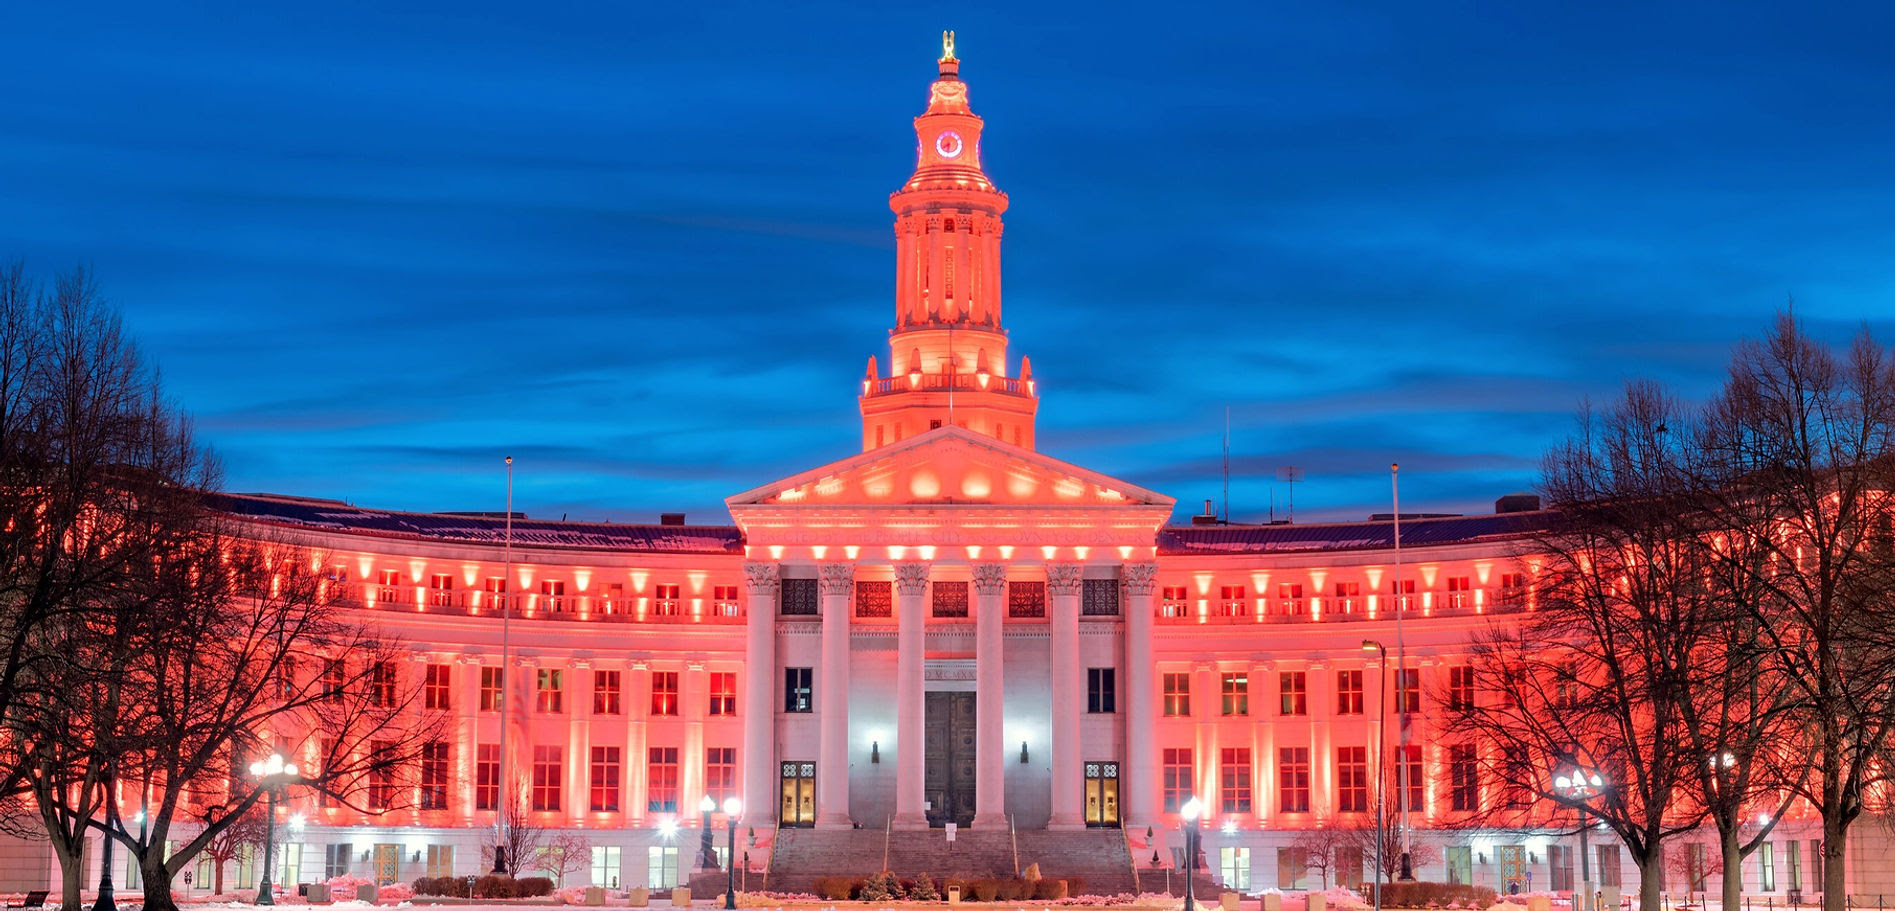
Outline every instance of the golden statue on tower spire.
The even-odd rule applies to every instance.
[[[958,59],[955,54],[955,33],[951,30],[945,30],[942,36],[943,54],[940,60],[943,62],[954,61]]]

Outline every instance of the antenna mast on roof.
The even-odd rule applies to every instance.
[[[1277,474],[1278,481],[1285,483],[1288,487],[1286,495],[1286,520],[1293,523],[1294,517],[1294,501],[1293,496],[1294,484],[1303,479],[1303,469],[1293,465],[1279,468]]]
[[[1225,524],[1229,524],[1230,448],[1230,407],[1226,406],[1226,423],[1223,441],[1223,457],[1222,462],[1223,484],[1223,520]]]

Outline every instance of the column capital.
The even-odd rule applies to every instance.
[[[1077,563],[1064,562],[1047,564],[1046,569],[1048,585],[1048,593],[1053,596],[1079,596],[1083,587],[1083,567]]]
[[[753,594],[775,594],[780,586],[780,569],[778,564],[763,562],[744,562],[743,567],[747,586]]]
[[[1151,596],[1154,592],[1158,565],[1154,562],[1123,564],[1121,571],[1121,581],[1128,594],[1135,596]]]
[[[902,562],[895,564],[897,594],[904,596],[918,596],[926,593],[932,564],[925,562]]]
[[[819,564],[819,583],[821,594],[825,596],[848,595],[853,591],[854,564],[842,562],[833,562]]]
[[[1007,565],[1003,563],[978,563],[973,565],[973,580],[977,594],[985,596],[1004,595],[1006,590]]]

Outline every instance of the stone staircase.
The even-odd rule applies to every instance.
[[[1135,891],[1135,879],[1129,854],[1120,830],[1101,829],[1066,832],[987,830],[959,830],[954,841],[948,843],[944,829],[896,831],[886,834],[879,830],[831,830],[785,829],[778,832],[764,889],[775,891],[813,892],[816,878],[828,876],[868,877],[886,868],[905,878],[926,872],[938,882],[947,877],[1006,878],[1038,862],[1043,879],[1080,879],[1085,893],[1110,894]]]

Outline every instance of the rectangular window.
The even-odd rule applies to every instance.
[[[1546,850],[1550,878],[1549,887],[1555,891],[1570,891],[1573,887],[1573,859],[1571,846],[1555,844],[1548,844]]]
[[[1362,670],[1343,670],[1337,672],[1337,715],[1359,715],[1364,713],[1364,675]]]
[[[713,587],[712,610],[714,616],[725,617],[740,617],[740,604],[737,585],[718,585]]]
[[[1117,616],[1120,612],[1120,584],[1118,579],[1084,579],[1082,587],[1082,616]]]
[[[1366,747],[1338,747],[1337,752],[1337,812],[1349,812],[1364,813],[1369,811],[1369,777]]]
[[[1448,749],[1448,759],[1450,783],[1450,809],[1459,812],[1471,812],[1479,809],[1479,786],[1476,754],[1474,744],[1451,744]]]
[[[1774,845],[1767,841],[1757,846],[1756,851],[1758,859],[1759,883],[1759,890],[1772,893],[1776,888]]]
[[[1622,887],[1619,846],[1615,845],[1596,845],[1597,874],[1600,886]]]
[[[392,761],[395,746],[389,741],[371,741],[368,759],[369,766],[368,773],[369,785],[366,796],[368,809],[377,811],[392,808],[395,797],[395,768]]]
[[[423,696],[424,708],[434,710],[448,710],[450,706],[451,684],[451,666],[444,664],[429,664],[425,666]]]
[[[481,667],[480,674],[479,707],[482,712],[492,712],[501,710],[504,675],[504,669],[499,667]]]
[[[1398,745],[1390,748],[1395,755],[1395,779],[1389,801],[1395,802],[1406,799],[1405,808],[1412,811],[1425,809],[1425,783],[1422,777],[1422,747],[1418,745]],[[1404,805],[1394,802],[1391,811],[1399,811]]]
[[[1164,586],[1161,593],[1161,616],[1168,618],[1184,618],[1190,616],[1190,608],[1187,588],[1182,586]]]
[[[649,846],[648,851],[648,863],[647,888],[655,890],[668,890],[680,883],[679,850],[675,844],[663,846]]]
[[[965,581],[936,581],[931,583],[932,596],[932,616],[939,618],[965,618],[969,616],[969,583]]]
[[[737,783],[736,749],[731,747],[709,747],[706,752],[705,793],[721,806],[726,798],[738,796]]]
[[[616,670],[594,670],[593,675],[593,697],[592,712],[597,715],[617,715],[622,713],[621,698],[622,671]]]
[[[1221,752],[1219,781],[1222,813],[1249,814],[1252,807],[1252,784],[1251,753],[1248,748],[1223,748]]]
[[[1445,851],[1445,862],[1448,884],[1473,885],[1473,859],[1471,846],[1461,845],[1459,846],[1446,846]]]
[[[371,667],[370,684],[370,704],[379,707],[394,707],[396,698],[396,667],[391,661],[378,661]]]
[[[1299,583],[1279,583],[1279,613],[1286,615],[1303,615],[1306,611],[1306,605],[1303,586]]]
[[[1280,697],[1280,714],[1288,716],[1303,716],[1308,714],[1306,671],[1284,671],[1279,673]]]
[[[1527,589],[1526,577],[1524,573],[1517,572],[1503,573],[1499,576],[1499,588],[1497,595],[1499,602],[1506,605],[1516,605],[1524,602]]]
[[[654,595],[651,612],[652,616],[667,617],[677,617],[682,615],[682,601],[680,593],[680,586],[676,584],[656,584],[654,588]]]
[[[1163,788],[1165,812],[1178,812],[1194,793],[1192,750],[1188,748],[1164,748],[1163,753]]]
[[[1248,674],[1243,672],[1237,673],[1225,673],[1221,675],[1222,714],[1226,716],[1248,716]]]
[[[1398,610],[1406,611],[1412,608],[1414,600],[1413,596],[1416,590],[1416,582],[1412,579],[1403,579],[1398,583],[1392,579],[1390,583],[1390,594],[1396,596],[1394,600]]]
[[[1333,582],[1334,609],[1346,614],[1354,613],[1360,605],[1360,582],[1342,582]]]
[[[1116,712],[1116,670],[1110,666],[1102,668],[1088,668],[1088,712],[1095,714]]]
[[[446,877],[454,875],[454,845],[429,844],[427,848],[426,857],[426,876],[430,878]],[[285,885],[296,882],[295,878],[286,876],[283,881]]]
[[[499,807],[500,784],[500,749],[498,744],[484,743],[477,746],[475,799],[477,811],[495,811]]]
[[[650,715],[655,716],[677,716],[679,712],[679,699],[680,673],[673,671],[656,671],[651,673],[651,686]]]
[[[1250,890],[1250,848],[1226,846],[1220,849],[1220,871],[1222,875],[1221,885],[1226,889],[1244,892]]]
[[[1474,704],[1474,668],[1466,665],[1459,665],[1448,668],[1447,708],[1458,711],[1472,708]]]
[[[679,808],[679,750],[674,747],[652,747],[648,753],[648,812],[676,813]]]
[[[818,579],[812,578],[785,578],[780,581],[779,598],[779,613],[784,616],[820,616]]]
[[[709,676],[710,691],[709,714],[713,716],[734,716],[737,711],[736,701],[737,677],[736,672],[712,672]]]
[[[1279,777],[1280,813],[1306,813],[1310,811],[1311,793],[1311,759],[1309,747],[1288,747],[1279,749]]]
[[[1249,615],[1249,604],[1246,598],[1246,589],[1243,585],[1227,586],[1220,586],[1219,615],[1227,617],[1242,617]]]
[[[1307,849],[1302,847],[1278,847],[1278,887],[1283,890],[1300,889],[1305,888],[1305,877],[1309,866]]]
[[[325,698],[333,700],[340,699],[343,695],[347,680],[345,663],[343,659],[325,659],[322,679],[322,691]]]
[[[542,580],[540,584],[541,608],[551,612],[564,612],[565,608],[564,585],[564,580]]]
[[[1416,668],[1397,669],[1395,701],[1393,710],[1399,713],[1420,713],[1420,670]]]
[[[531,804],[534,811],[549,812],[561,810],[561,783],[563,779],[563,763],[562,748],[555,745],[535,745],[533,749]]]
[[[378,587],[376,600],[384,604],[394,603],[400,600],[401,573],[397,570],[379,570],[378,575]]]
[[[593,812],[620,812],[621,752],[618,746],[591,746],[590,755],[589,780],[590,786],[589,809]]]
[[[1450,577],[1446,578],[1447,598],[1447,607],[1455,609],[1473,607],[1473,601],[1471,577]]]
[[[1792,890],[1802,890],[1800,842],[1792,839],[1783,841],[1786,856],[1788,875],[1788,888]]]
[[[1042,618],[1046,616],[1046,583],[1038,581],[1014,581],[1008,583],[1009,616],[1017,618]]]
[[[1818,839],[1810,839],[1809,844],[1809,881],[1815,887],[1815,891],[1820,891],[1824,880],[1824,860],[1822,842]]]
[[[1184,717],[1191,715],[1190,700],[1190,673],[1166,673],[1162,675],[1163,695],[1163,715],[1167,717]]]
[[[596,846],[592,846],[591,883],[612,889],[618,889],[622,865],[622,849],[618,846]]]
[[[429,606],[438,607],[448,607],[453,606],[455,585],[454,578],[451,574],[431,574],[430,579],[428,597]]]
[[[536,692],[536,707],[540,713],[563,713],[563,672],[558,669],[543,669],[537,669]]]
[[[347,843],[325,845],[324,872],[326,878],[333,878],[350,874],[353,859],[352,845]]]
[[[506,608],[510,607],[507,592],[506,580],[502,577],[486,577],[484,588],[488,602],[496,609]]]
[[[420,810],[447,810],[448,786],[450,778],[449,745],[445,742],[436,741],[423,744],[421,754]]]
[[[893,616],[892,592],[892,582],[876,580],[858,580],[855,584],[855,616],[862,618],[889,618]]]
[[[784,674],[784,713],[813,713],[813,669],[805,667],[786,667]]]

